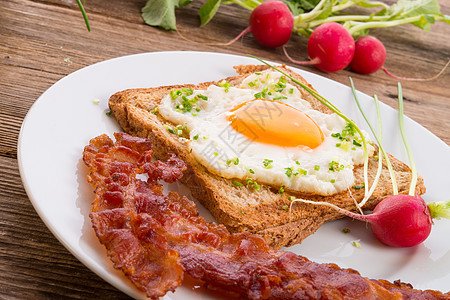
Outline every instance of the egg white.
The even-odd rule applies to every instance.
[[[343,132],[346,125],[345,121],[335,114],[326,114],[313,109],[308,101],[302,99],[299,90],[288,81],[280,92],[273,92],[283,78],[279,72],[266,71],[248,76],[239,87],[228,87],[224,81],[221,86],[211,85],[205,90],[192,91],[192,95],[184,96],[189,99],[201,95],[191,111],[186,111],[183,106],[182,96],[178,97],[167,95],[158,107],[159,112],[165,119],[186,129],[189,133],[188,145],[194,157],[211,172],[226,178],[246,180],[250,186],[258,186],[259,182],[280,188],[321,195],[331,195],[345,190],[354,184],[353,166],[362,164],[364,159],[364,148],[348,142],[346,147],[336,147],[343,142],[331,135]],[[271,95],[266,94],[264,98],[271,100],[283,98],[278,100],[306,113],[320,128],[324,135],[324,142],[314,149],[303,147],[285,147],[257,142],[234,130],[227,119],[231,109],[242,103],[255,99],[255,94],[263,92],[272,91]],[[268,108],[262,121],[270,122],[270,113],[278,113],[271,102],[267,102]],[[373,153],[374,148],[368,144],[369,156]],[[336,164],[337,168],[331,168],[330,164]],[[369,135],[364,133],[367,140]]]

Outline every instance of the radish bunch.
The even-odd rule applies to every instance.
[[[381,68],[385,73],[394,78],[408,80],[430,80],[435,78],[440,75],[426,79],[415,79],[399,77],[389,73],[383,65],[386,58],[386,50],[383,44],[379,40],[372,36],[362,36],[355,42],[350,32],[345,27],[338,23],[334,22],[327,22],[320,25],[313,31],[308,40],[307,49],[310,61],[298,61],[294,60],[287,54],[286,50],[283,46],[284,53],[290,61],[297,64],[312,65],[325,72],[337,72],[349,66],[354,71],[361,74],[370,74],[375,72]],[[244,35],[251,32],[255,40],[260,44],[266,47],[273,48],[279,47],[284,45],[288,42],[295,27],[295,19],[289,8],[284,2],[277,0],[274,0],[261,3],[253,9],[249,19],[249,26],[236,37],[227,43],[207,43],[209,44],[226,46],[232,44]]]
[[[356,72],[364,74],[369,74],[374,72],[382,66],[386,57],[386,51],[383,45],[380,41],[373,37],[366,36],[359,39],[356,43],[348,30],[338,23],[334,22],[328,22],[322,24],[315,29],[309,38],[307,48],[310,61],[297,61],[293,60],[286,54],[291,61],[298,64],[313,64],[319,69],[325,72],[335,72],[344,69],[350,64],[352,69]],[[257,42],[264,46],[271,48],[282,46],[289,41],[294,25],[294,17],[286,4],[277,0],[264,2],[256,7],[252,12],[249,19],[249,26],[235,38],[225,45],[229,45],[250,31]]]
[[[308,40],[307,49],[310,61],[297,61],[292,59],[287,53],[286,48],[282,47],[287,58],[293,63],[305,65],[310,64],[314,65],[319,69],[325,72],[335,72],[343,69],[349,66],[354,72],[362,74],[371,74],[381,69],[389,76],[398,80],[421,81],[427,81],[435,79],[440,76],[450,63],[450,59],[437,75],[427,78],[412,78],[396,76],[388,71],[384,66],[386,58],[386,50],[382,42],[376,38],[368,35],[359,37],[355,42],[348,30],[338,23],[332,22],[322,24],[315,29]]]
[[[289,60],[297,64],[313,64],[319,69],[325,72],[335,72],[343,69],[349,66],[356,72],[362,74],[370,74],[378,70],[383,66],[386,56],[386,51],[384,46],[377,38],[370,36],[365,36],[361,37],[355,42],[348,30],[338,23],[334,22],[329,22],[322,24],[315,29],[308,40],[307,49],[310,61],[297,61],[290,58],[285,49],[284,51]]]

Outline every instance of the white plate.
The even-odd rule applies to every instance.
[[[93,196],[92,188],[86,181],[86,168],[81,159],[83,149],[90,139],[104,133],[110,134],[120,130],[114,118],[106,115],[108,98],[114,93],[123,89],[199,82],[219,79],[235,74],[232,66],[240,64],[257,64],[256,60],[246,57],[204,52],[158,52],[122,57],[95,64],[75,72],[57,82],[38,99],[27,114],[21,129],[18,146],[18,155],[20,171],[26,191],[36,210],[47,226],[66,248],[89,268],[111,284],[134,298],[141,298],[145,295],[136,289],[120,271],[115,270],[93,232],[88,214]],[[354,268],[364,276],[377,279],[381,278],[393,281],[399,279],[413,284],[415,288],[448,291],[450,284],[450,222],[446,220],[437,221],[429,238],[419,246],[403,249],[386,247],[376,240],[363,223],[347,219],[328,223],[302,243],[288,249],[317,262],[333,262],[344,268]],[[425,201],[448,200],[450,160],[450,148],[434,135],[410,119],[406,118],[406,127],[419,173],[424,177],[427,188]],[[322,95],[331,100],[362,127],[367,129],[354,103],[351,91],[348,87],[317,75],[295,69],[309,81]],[[398,130],[396,111],[385,105],[381,105],[385,136],[384,144],[388,151],[402,160],[408,161]],[[166,299],[208,299],[214,296],[187,284],[167,295]],[[359,96],[365,110],[375,123],[374,102],[361,92]],[[352,241],[360,241],[361,248],[352,247]],[[342,233],[342,228],[348,228],[352,231],[347,234]],[[201,214],[206,216],[207,212],[201,208]],[[183,190],[182,185],[175,187]],[[93,103],[98,98],[100,103]]]

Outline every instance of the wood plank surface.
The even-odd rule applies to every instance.
[[[46,227],[33,208],[22,185],[17,164],[17,143],[22,121],[30,108],[39,96],[54,83],[65,76],[83,67],[111,58],[137,53],[158,51],[193,50],[218,52],[242,55],[250,53],[262,58],[289,64],[281,49],[267,49],[258,45],[249,34],[229,47],[213,46],[185,41],[175,32],[168,32],[145,25],[139,12],[146,0],[88,0],[85,4],[93,30],[88,33],[75,0],[0,0],[0,299],[58,299],[63,298],[86,299],[124,299],[128,297],[108,284],[84,266],[62,246]],[[411,77],[432,77],[443,67],[450,57],[450,26],[440,23],[432,25],[432,32],[425,32],[410,25],[372,31],[386,46],[388,54],[385,66],[395,75]],[[450,144],[450,68],[440,78],[427,82],[404,82],[405,113],[436,135],[446,143]],[[211,23],[204,27],[199,27],[197,11],[204,1],[196,1],[177,12],[178,29],[190,39],[198,42],[227,41],[239,34],[247,25],[248,11],[233,5],[222,7]],[[304,69],[348,85],[348,76],[352,76],[358,89],[370,95],[377,94],[381,101],[396,108],[396,81],[380,71],[370,76],[361,75],[345,70],[332,74],[323,74],[311,66]],[[306,59],[306,38],[295,35],[287,46],[293,58],[300,60]],[[440,0],[441,12],[450,15],[450,1]]]

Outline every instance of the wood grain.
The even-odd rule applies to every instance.
[[[76,2],[71,0],[0,0],[0,221],[0,299],[48,299],[63,298],[86,299],[124,299],[128,297],[105,282],[85,267],[64,248],[45,226],[33,208],[22,185],[17,164],[17,142],[22,122],[31,106],[42,93],[58,80],[79,69],[94,63],[119,56],[153,51],[188,50],[210,51],[242,55],[250,53],[262,58],[288,64],[280,49],[268,49],[258,46],[249,34],[229,47],[210,46],[201,43],[214,41],[221,42],[230,40],[246,28],[249,12],[237,6],[232,5],[220,8],[218,13],[211,23],[204,27],[199,27],[197,11],[204,1],[195,1],[187,7],[177,11],[178,29],[192,41],[183,40],[176,32],[168,32],[145,25],[139,13],[146,0],[88,0],[85,4],[93,31],[87,32]],[[395,75],[413,77],[430,77],[437,73],[450,57],[450,26],[439,23],[432,26],[432,32],[425,32],[409,25],[371,31],[386,45],[388,56],[385,66]],[[405,110],[407,115],[424,126],[448,144],[450,143],[450,68],[439,79],[428,82],[404,82]],[[382,102],[396,108],[396,81],[380,71],[370,76],[359,75],[346,70],[333,74],[324,74],[311,67],[304,67],[308,70],[348,85],[348,76],[352,76],[358,89],[370,95],[377,94]],[[295,59],[306,59],[306,39],[295,35],[288,44],[288,50]],[[450,14],[450,1],[440,0],[442,13]]]

